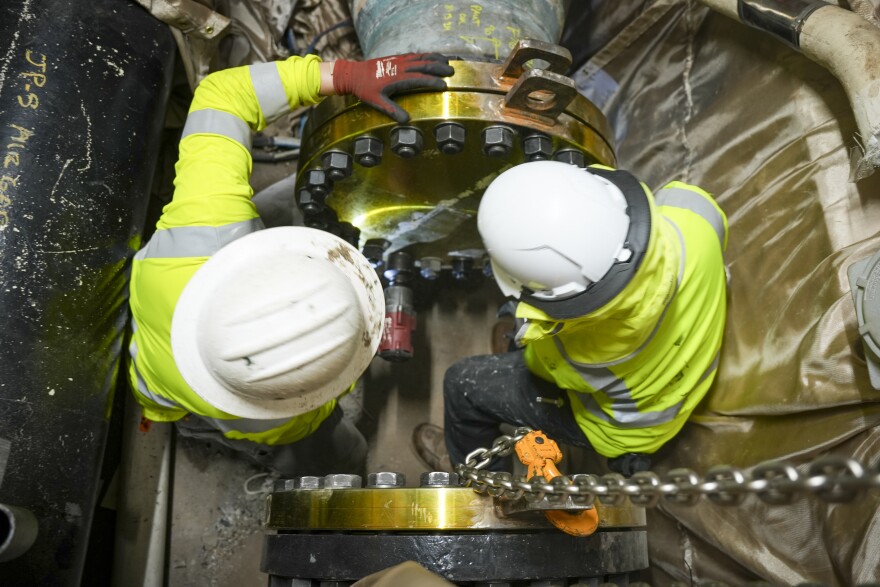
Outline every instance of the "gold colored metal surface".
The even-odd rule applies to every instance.
[[[391,241],[389,252],[406,247],[416,256],[446,256],[449,252],[483,248],[476,229],[476,213],[483,191],[499,173],[526,160],[523,150],[523,139],[530,134],[543,133],[552,141],[552,152],[573,148],[583,153],[586,163],[616,164],[609,125],[600,111],[567,83],[562,83],[556,75],[530,75],[517,85],[518,78],[502,77],[503,65],[484,62],[454,61],[455,75],[448,80],[448,91],[409,94],[396,97],[396,101],[412,115],[408,125],[421,130],[423,146],[419,155],[404,159],[391,151],[391,132],[398,126],[387,117],[349,98],[335,97],[323,101],[310,116],[300,158],[302,171],[321,166],[321,155],[330,150],[353,154],[355,138],[366,136],[380,139],[384,145],[381,162],[376,167],[364,167],[354,162],[351,176],[335,182],[324,203],[335,212],[339,221],[350,222],[361,230],[361,243],[376,237]],[[493,125],[505,125],[515,132],[508,154],[494,158],[483,152],[482,130]],[[439,150],[434,134],[437,123],[454,122],[465,127],[466,138],[461,151],[450,155]]]
[[[304,530],[390,531],[394,530],[453,531],[476,530],[533,530],[553,527],[540,512],[528,512],[510,517],[502,517],[499,505],[491,498],[482,496],[467,488],[443,487],[442,488],[332,489],[296,490],[269,495],[266,526],[273,529]],[[639,527],[646,525],[644,509],[631,506],[605,506],[597,504],[601,528]]]

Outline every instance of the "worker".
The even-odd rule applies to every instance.
[[[388,97],[401,90],[442,90],[453,71],[444,56],[408,54],[360,62],[344,61],[325,63],[314,56],[233,68],[208,75],[197,87],[181,137],[173,200],[165,207],[150,241],[134,256],[130,286],[132,322],[129,375],[134,394],[148,421],[174,421],[182,435],[215,441],[245,454],[248,458],[286,476],[362,471],[367,443],[353,425],[345,420],[335,398],[347,392],[368,366],[380,340],[385,309],[382,288],[373,268],[355,247],[328,233],[305,227],[263,228],[252,201],[250,135],[284,114],[333,94],[351,95],[402,123],[409,115]]]
[[[515,317],[518,325],[514,338],[518,351],[462,359],[447,370],[444,381],[445,429],[425,423],[414,429],[415,450],[429,467],[443,470],[462,461],[471,450],[491,447],[502,423],[541,430],[555,440],[594,450],[606,458],[610,470],[627,475],[650,467],[650,456],[675,436],[706,394],[715,378],[726,317],[726,273],[722,257],[727,241],[727,218],[708,192],[676,180],[654,194],[630,173],[597,165],[584,169],[558,162],[542,161],[521,164],[502,173],[488,186],[478,209],[478,228],[488,254],[495,280],[503,293],[516,301]],[[510,470],[510,460],[501,459],[488,466],[494,470]]]

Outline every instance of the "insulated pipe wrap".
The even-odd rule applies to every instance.
[[[824,2],[801,0],[700,0],[702,4],[726,16],[773,34],[815,62],[827,68],[841,83],[848,96],[859,132],[857,151],[852,159],[850,181],[857,181],[872,175],[880,165],[880,56],[880,29],[853,12]]]
[[[555,44],[561,36],[569,0],[533,0],[526,2],[515,0],[349,0],[354,25],[365,55],[370,58],[410,52],[425,53],[438,52],[457,57],[503,60],[520,39],[533,39]]]
[[[827,5],[825,2],[804,0],[740,0],[738,4],[739,19],[745,24],[762,30],[775,36],[794,48],[800,48],[799,37],[804,23],[809,16],[817,9]]]
[[[127,316],[127,262],[139,245],[164,117],[174,58],[174,42],[169,30],[141,7],[127,0],[97,0],[88,4],[63,0],[2,0],[0,10],[0,333],[0,501],[30,510],[39,522],[39,533],[31,549],[0,568],[0,583],[7,586],[93,584],[81,577],[96,499],[106,479],[99,479],[110,407],[119,367]]]

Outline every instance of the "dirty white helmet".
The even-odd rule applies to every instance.
[[[235,416],[258,419],[289,417],[307,412],[338,396],[363,373],[374,355],[382,335],[385,306],[381,282],[365,257],[347,242],[326,232],[305,227],[279,227],[253,232],[225,246],[199,268],[184,289],[173,315],[171,338],[174,357],[181,374],[194,391],[209,404]]]
[[[566,163],[551,161],[537,161],[518,165],[504,172],[490,184],[482,198],[478,212],[478,228],[490,258],[495,279],[504,295],[520,298],[526,289],[532,298],[543,300],[563,299],[577,294],[604,277],[615,263],[629,259],[632,253],[625,245],[630,224],[627,208],[628,203],[621,190],[607,179]]]

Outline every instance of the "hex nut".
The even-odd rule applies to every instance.
[[[295,479],[293,485],[294,489],[308,490],[323,489],[325,480],[323,477],[313,476],[303,476]]]
[[[442,260],[438,257],[425,257],[419,260],[420,273],[423,278],[427,280],[435,280],[439,278],[442,270]]]
[[[496,157],[503,157],[508,155],[513,148],[514,132],[511,128],[504,126],[491,126],[484,129],[482,133],[482,148],[484,153],[489,156]]]
[[[540,133],[536,133],[526,137],[523,141],[523,151],[526,161],[532,161],[549,160],[553,153],[552,146],[552,141],[549,136]]]
[[[423,472],[420,477],[420,487],[455,487],[460,485],[460,478],[458,474],[445,472]]]
[[[308,189],[301,189],[298,194],[297,202],[304,215],[315,215],[320,213],[324,208],[324,197],[317,197]]]
[[[585,158],[583,153],[576,149],[561,149],[555,153],[553,159],[562,162],[577,166],[581,168],[586,168],[586,163]]]
[[[332,182],[323,169],[315,168],[307,171],[305,176],[304,187],[310,191],[315,197],[324,198],[332,189]]]
[[[295,488],[296,479],[278,479],[274,482],[273,489],[273,493],[279,493],[294,490]]]
[[[324,479],[325,488],[334,489],[360,488],[362,485],[362,479],[359,475],[347,474],[332,474],[326,476]]]
[[[352,157],[347,153],[340,151],[328,151],[322,155],[321,159],[323,169],[328,178],[334,182],[343,180],[351,176],[353,169]]]
[[[460,281],[464,281],[469,278],[475,262],[469,258],[457,258],[452,260],[451,264],[452,268],[452,275],[455,280]]]
[[[362,253],[374,268],[378,270],[384,266],[384,253],[389,248],[391,243],[387,239],[375,238],[373,239],[368,239],[362,249]]]
[[[462,151],[465,145],[466,134],[466,130],[464,126],[453,122],[439,123],[434,130],[435,139],[439,150],[445,154],[450,155],[456,154]]]
[[[406,484],[405,476],[403,473],[393,472],[378,472],[368,474],[367,488],[383,488],[404,487]]]
[[[384,143],[378,138],[367,136],[361,136],[354,140],[353,147],[354,159],[360,166],[369,168],[380,164],[383,155]]]
[[[423,139],[421,131],[418,128],[409,126],[397,126],[391,132],[391,150],[397,155],[402,158],[411,158],[416,156],[422,151],[423,145]]]

